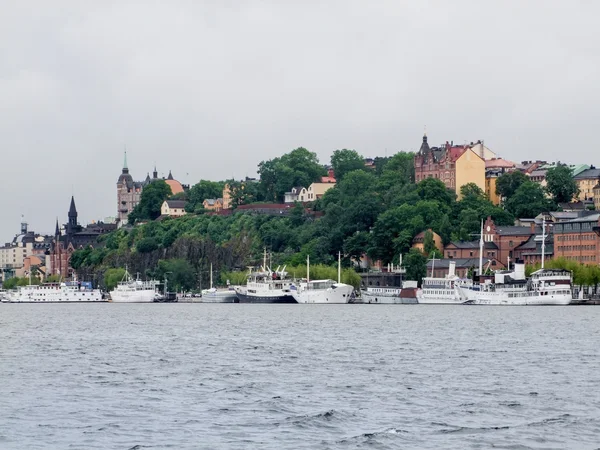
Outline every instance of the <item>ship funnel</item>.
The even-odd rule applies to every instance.
[[[449,267],[448,276],[450,277],[454,277],[456,272],[455,270],[456,262],[454,261],[450,261],[449,263]]]
[[[514,279],[517,280],[524,280],[526,279],[525,272],[525,264],[521,261],[519,261],[514,264]]]

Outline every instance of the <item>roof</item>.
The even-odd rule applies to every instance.
[[[427,232],[431,232],[433,237],[437,236],[439,238],[440,236],[436,233],[434,232],[430,229],[428,229],[417,234],[413,239],[413,243],[416,242],[422,241],[424,239],[425,235]]]
[[[516,236],[531,235],[531,228],[526,226],[496,226],[496,234],[503,236]]]
[[[513,162],[506,160],[502,158],[495,158],[493,159],[487,160],[485,161],[485,165],[486,169],[495,168],[515,168],[516,166],[517,165]]]
[[[576,219],[571,220],[564,222],[566,223],[581,222],[598,222],[599,219],[600,221],[600,213],[595,213],[588,215],[576,218]]]
[[[537,170],[533,170],[530,175],[532,177],[545,177],[547,172],[547,169],[535,169]]]
[[[581,210],[585,210],[587,206],[582,202],[567,202],[565,203],[559,203],[559,207],[564,211],[568,212]]]
[[[184,200],[166,200],[167,206],[170,208],[185,208],[187,202]]]
[[[222,203],[222,199],[206,199],[203,201],[208,203],[208,205],[212,205],[211,206],[215,204],[216,202],[220,200]]]
[[[182,184],[179,181],[172,179],[171,173],[168,174],[171,176],[171,178],[166,179],[165,181],[169,186],[171,189],[172,194],[175,194],[180,193],[184,191]]]
[[[448,269],[451,262],[455,262],[457,268],[463,268],[478,267],[479,263],[479,258],[456,258],[454,259],[450,258],[446,259],[435,260],[435,263],[433,269]],[[483,258],[483,265],[485,266],[489,261],[494,260],[489,258]],[[431,269],[434,261],[430,260],[427,263],[427,268]]]
[[[454,246],[458,249],[479,249],[480,243],[478,239],[474,241],[454,241],[449,244]],[[486,241],[484,244],[484,249],[498,249],[498,246],[494,242],[490,242]]]
[[[323,176],[325,177],[321,177],[321,183],[336,183],[336,179],[333,177],[327,176]]]
[[[573,176],[575,180],[594,179],[599,179],[600,177],[600,169],[592,168],[580,172],[578,175]]]

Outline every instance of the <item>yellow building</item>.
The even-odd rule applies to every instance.
[[[486,172],[485,165],[485,161],[471,149],[467,148],[456,160],[455,166],[456,176],[456,189],[457,197],[460,201],[461,196],[460,191],[461,187],[469,183],[475,183],[482,191],[486,192],[486,181],[485,176]]]
[[[186,201],[182,200],[165,200],[161,206],[161,215],[165,216],[174,217],[179,217],[185,215],[186,213],[185,209]]]
[[[224,199],[221,198],[217,199],[205,199],[203,202],[203,208],[208,211],[219,211],[223,209],[223,200]]]
[[[419,233],[413,238],[412,244],[412,248],[418,249],[422,253],[424,253],[424,244],[425,236],[427,232],[431,232],[435,246],[440,252],[440,254],[443,254],[443,248],[444,250],[442,239],[438,234],[434,232],[430,229]]]
[[[324,183],[320,182],[315,182],[310,185],[307,189],[303,188],[300,192],[297,199],[301,202],[309,202],[314,201],[322,197],[326,191],[330,189],[335,186],[335,182],[328,182]]]
[[[598,183],[600,179],[600,169],[591,168],[583,171],[574,177],[574,179],[577,183],[580,191],[578,197],[579,201],[589,200],[594,198],[594,189]]]
[[[225,184],[222,194],[222,208],[225,209],[231,209],[232,205],[231,204],[231,197],[230,188],[229,184]]]
[[[593,196],[594,204],[596,211],[600,211],[600,180],[599,180],[597,185],[594,187],[593,192]]]

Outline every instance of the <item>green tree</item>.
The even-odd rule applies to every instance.
[[[143,220],[154,220],[160,216],[162,203],[172,194],[170,186],[163,180],[155,180],[143,189],[139,203],[129,215],[128,219],[130,224],[134,224],[136,221]]]
[[[365,170],[364,158],[359,153],[354,150],[343,149],[341,150],[335,150],[331,158],[331,163],[336,179],[338,182],[342,180],[346,174],[355,170]]]
[[[538,184],[530,181],[525,181],[506,202],[506,209],[518,218],[533,218],[542,212],[551,210],[555,207],[550,200],[546,198],[544,189]]]
[[[408,253],[403,260],[404,267],[406,268],[406,279],[411,280],[417,281],[421,283],[422,278],[426,276],[427,268],[427,257],[421,253],[418,249],[411,249]]]
[[[158,263],[158,268],[157,275],[162,279],[167,278],[169,290],[178,291],[190,291],[196,286],[197,278],[193,267],[187,260],[179,258],[173,258],[175,259],[160,260]]]
[[[158,243],[156,239],[152,237],[146,237],[137,242],[135,247],[138,252],[143,253],[149,253],[157,249],[158,249]]]
[[[434,255],[438,258],[442,258],[443,256],[439,248],[436,246],[433,233],[431,230],[427,230],[424,235],[424,243],[423,241],[424,249],[424,255]]]
[[[497,194],[506,199],[511,198],[522,184],[529,181],[529,177],[520,171],[514,171],[510,172],[506,172],[496,179],[496,194]]]
[[[571,202],[579,193],[579,188],[577,183],[574,179],[572,170],[566,165],[562,164],[558,164],[557,166],[548,170],[546,174],[546,179],[547,183],[546,188],[552,196],[555,203]]]
[[[266,201],[270,201],[277,202],[282,200],[285,193],[295,186],[300,186],[307,187],[314,182],[319,180],[320,177],[326,175],[325,169],[319,162],[316,153],[310,152],[302,146],[283,156],[259,163],[258,168],[258,172],[260,176],[259,189],[260,193]]]
[[[206,180],[201,180],[191,187],[187,195],[188,197],[188,202],[185,209],[189,212],[195,212],[197,208],[201,208],[205,199],[213,199],[222,198],[223,194],[224,182],[217,182]]]
[[[110,268],[105,271],[104,276],[104,284],[107,291],[112,291],[123,278],[125,274],[125,270],[121,268]]]

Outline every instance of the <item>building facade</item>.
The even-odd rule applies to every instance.
[[[595,213],[565,222],[554,224],[554,256],[561,257],[581,263],[591,265],[596,265],[600,264],[600,213]]]
[[[165,200],[161,206],[161,215],[171,217],[180,217],[186,214],[185,207],[187,202],[183,200]]]
[[[427,178],[435,178],[440,180],[450,189],[454,190],[460,199],[460,189],[464,184],[475,183],[482,191],[486,191],[485,176],[485,160],[469,146],[456,146],[447,142],[443,147],[430,147],[426,135],[424,135],[422,144],[414,159],[415,173],[415,179],[417,183]],[[480,149],[480,152],[487,153]]]
[[[579,188],[579,192],[578,199],[581,201],[590,200],[594,200],[594,189],[598,183],[600,179],[600,169],[591,168],[581,172],[573,177],[577,184]]]

